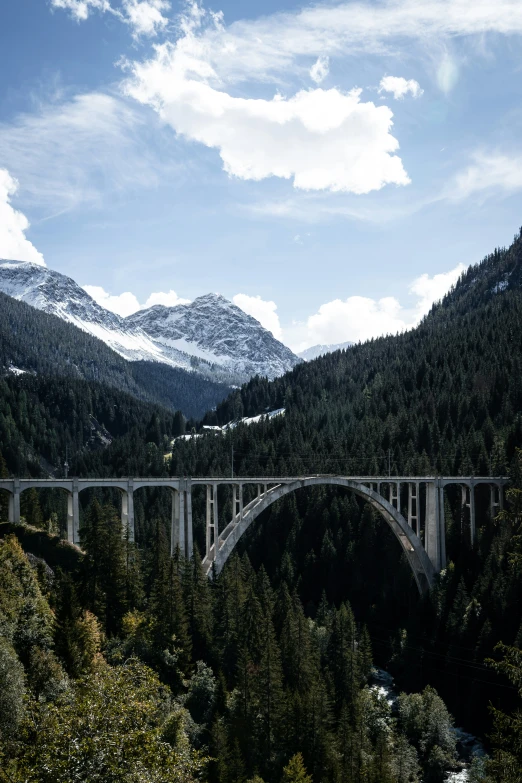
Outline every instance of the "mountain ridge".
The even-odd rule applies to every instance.
[[[318,344],[310,347],[298,353],[298,356],[305,361],[310,361],[328,353],[332,353],[339,350],[344,350],[353,347],[354,343],[350,341],[346,341],[338,344]]]
[[[181,305],[171,308],[157,305],[124,318],[102,307],[70,277],[35,263],[0,259],[0,291],[14,298],[60,318],[93,335],[129,361],[148,361],[161,363],[196,373],[213,380],[230,384],[245,382],[253,375],[260,374],[274,378],[296,365],[300,361],[288,348],[278,341],[254,319],[220,295],[210,294],[200,297],[189,305]],[[163,334],[160,327],[166,311],[169,322],[169,335]],[[173,332],[172,320],[178,321],[177,329]],[[187,332],[179,331],[182,323],[186,325]]]

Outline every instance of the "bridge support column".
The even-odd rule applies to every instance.
[[[440,555],[441,569],[445,569],[447,564],[446,557],[445,524],[445,502],[444,489],[443,485],[439,482],[439,525]]]
[[[80,544],[79,529],[79,501],[78,480],[74,478],[72,492],[68,492],[67,528],[67,540],[69,543]]]
[[[172,490],[171,523],[171,556],[174,556],[178,547],[181,555],[185,556],[185,537],[184,514],[184,493],[177,490]],[[183,519],[183,524],[180,523]]]
[[[190,560],[193,556],[193,537],[192,514],[192,505],[191,482],[189,478],[186,483],[185,500],[185,515],[184,519],[185,523],[185,532],[186,552],[185,557]]]
[[[207,484],[206,509],[206,557],[210,558],[212,544],[214,544],[214,559],[217,554],[219,532],[218,525],[218,508],[217,485],[213,484]]]
[[[475,496],[473,479],[469,485],[462,485],[462,505],[469,509],[470,519],[470,533],[471,545],[474,545],[476,538],[476,526],[475,503]]]
[[[237,519],[238,523],[242,521],[243,517],[243,484],[237,484],[239,485],[233,484],[233,519]],[[265,486],[265,493],[266,491],[266,484]]]
[[[79,496],[77,484],[77,480],[75,480],[72,492],[68,492],[67,529],[67,542],[72,543],[79,544]]]
[[[415,528],[415,532],[419,537],[420,531],[419,506],[419,482],[414,483],[410,482],[408,485],[408,523],[411,529]]]
[[[445,557],[445,544],[444,513],[441,509],[441,492],[442,488],[438,480],[426,483],[426,503],[425,544],[426,552],[437,573],[443,568],[443,555]]]
[[[19,479],[15,479],[14,482],[13,492],[9,498],[9,505],[8,518],[10,523],[15,524],[20,524],[20,497],[21,493],[20,488],[20,483]]]
[[[490,511],[491,519],[494,519],[497,515],[502,509],[502,489],[501,485],[491,484],[490,487]]]
[[[394,482],[389,484],[389,501],[390,505],[394,506],[399,511],[400,484],[398,482]]]
[[[124,535],[127,535],[129,542],[133,543],[135,539],[135,525],[134,514],[133,491],[132,481],[129,481],[128,488],[122,495],[122,506],[121,521]]]
[[[173,490],[171,520],[171,556],[175,554],[177,547],[184,558],[189,559],[193,557],[192,505],[191,484],[189,480],[180,480],[179,485],[179,490]]]

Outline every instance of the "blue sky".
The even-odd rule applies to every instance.
[[[318,2],[313,5],[272,0],[206,4],[160,0],[2,0],[0,14],[0,257],[37,261],[73,277],[105,305],[124,314],[145,305],[186,300],[217,290],[247,310],[295,350],[317,343],[357,340],[410,327],[453,282],[463,267],[477,261],[496,246],[508,244],[522,223],[522,4],[517,0],[398,0],[391,2]]]

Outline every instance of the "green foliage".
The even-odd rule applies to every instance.
[[[502,654],[503,658],[499,661],[489,660],[490,665],[500,674],[504,675],[507,679],[518,691],[519,701],[518,707],[514,713],[509,715],[497,708],[490,706],[494,724],[493,733],[491,738],[493,745],[493,758],[486,763],[486,774],[485,781],[499,783],[520,783],[522,779],[522,713],[521,709],[522,691],[522,649],[499,644],[496,648],[496,652]]]
[[[16,734],[24,712],[25,678],[24,669],[18,658],[14,649],[5,637],[0,636],[0,744],[12,735]]]
[[[38,646],[44,649],[49,648],[52,642],[54,620],[51,610],[42,594],[35,574],[16,539],[12,536],[0,541],[0,635],[10,642],[22,660],[27,661],[33,646]]]
[[[128,393],[140,399],[162,405],[173,410],[181,409],[187,417],[200,416],[224,398],[229,390],[227,386],[177,368],[155,362],[128,362],[104,343],[73,325],[12,298],[0,292],[0,372],[5,373],[11,365],[39,376],[60,377],[63,383],[80,378],[90,382],[100,383]]]
[[[167,693],[152,670],[135,661],[130,661],[123,666],[113,667],[101,664],[88,676],[75,682],[68,692],[51,704],[33,703],[23,728],[22,744],[16,759],[14,781],[33,781],[37,783],[68,783],[72,780],[105,783],[150,783],[168,783],[193,780],[201,768],[202,761],[189,747],[182,735],[173,746],[163,738],[163,728],[171,713],[172,707]]]
[[[312,783],[312,778],[307,773],[301,753],[296,753],[289,761],[283,770],[282,783]]]

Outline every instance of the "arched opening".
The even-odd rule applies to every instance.
[[[10,506],[12,503],[13,494],[9,491],[4,489],[0,489],[0,523],[4,523],[9,521],[10,513]]]
[[[30,526],[56,536],[66,539],[70,522],[71,511],[70,492],[64,487],[50,487],[36,483],[32,486],[20,490],[20,520]]]
[[[275,486],[242,507],[242,513],[236,515],[220,534],[217,544],[213,543],[202,564],[210,575],[213,567],[218,574],[239,540],[256,518],[274,503],[290,493],[306,487],[325,485],[343,487],[350,490],[358,497],[369,503],[384,519],[400,544],[411,569],[420,593],[426,593],[433,583],[435,571],[418,536],[408,524],[398,509],[370,487],[353,480],[334,477],[313,477]]]

